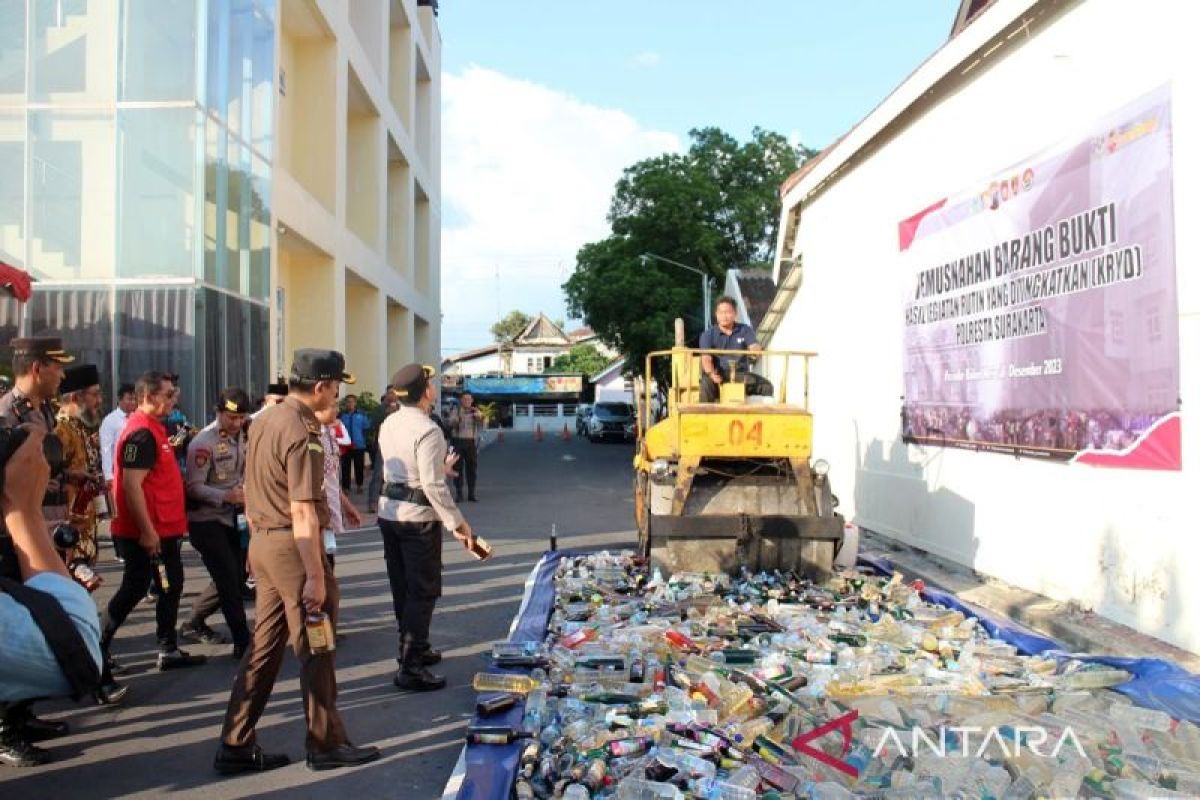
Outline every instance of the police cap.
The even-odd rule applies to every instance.
[[[75,358],[63,349],[61,337],[25,337],[12,339],[10,344],[14,357],[28,357],[52,360],[62,364],[69,364],[74,362]]]
[[[333,350],[315,349],[301,349],[295,351],[291,375],[294,380],[309,381],[339,381],[352,385],[356,380],[353,375],[345,371],[345,359],[342,353]]]
[[[232,387],[224,390],[220,393],[216,407],[217,411],[240,415],[247,415],[251,413],[251,405],[250,400],[246,392],[240,388]]]
[[[92,364],[78,364],[65,368],[64,376],[59,388],[59,392],[64,395],[87,389],[100,384],[100,376],[97,366]]]
[[[415,403],[422,397],[429,382],[436,372],[432,367],[416,363],[412,363],[401,368],[393,375],[390,384],[402,402]]]

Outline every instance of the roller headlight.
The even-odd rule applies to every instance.
[[[651,479],[657,482],[664,482],[669,481],[670,477],[671,463],[665,459],[660,458],[653,461],[650,468],[650,475]]]
[[[811,468],[813,472],[817,477],[824,478],[828,474],[830,467],[829,463],[823,459],[818,459],[813,462]]]

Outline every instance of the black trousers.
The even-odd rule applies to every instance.
[[[341,485],[344,490],[349,490],[351,482],[351,470],[353,469],[356,487],[361,489],[364,482],[365,460],[366,450],[352,448],[341,456]]]
[[[774,392],[774,388],[771,382],[756,373],[744,372],[738,375],[736,382],[746,384],[746,396],[771,396]],[[720,397],[719,386],[710,379],[705,372],[700,379],[700,403],[714,403],[719,401]],[[718,368],[718,372],[724,381],[728,380],[726,370]]]
[[[473,439],[462,439],[454,438],[452,443],[456,451],[460,454],[461,458],[456,467],[457,476],[454,480],[455,489],[458,496],[461,497],[464,477],[467,485],[468,495],[472,497],[475,495],[479,450],[477,441]]]
[[[401,644],[407,639],[420,649],[429,644],[430,626],[436,602],[442,592],[442,551],[443,527],[440,522],[401,522],[379,519],[386,564]]]
[[[241,535],[237,528],[217,521],[189,522],[189,540],[193,548],[199,553],[212,581],[193,602],[190,624],[201,625],[220,608],[229,627],[235,645],[248,645],[250,635],[241,594],[243,567],[241,547]]]
[[[103,621],[101,646],[106,656],[117,630],[131,612],[146,596],[152,581],[157,579],[150,557],[135,539],[116,538],[113,542],[124,561],[124,571],[121,584],[109,602]],[[176,625],[184,578],[181,556],[182,537],[161,538],[161,560],[166,570],[169,588],[156,599],[156,635],[160,651],[171,651],[177,646]]]
[[[376,510],[383,486],[383,462],[379,445],[377,441],[372,443],[370,448],[371,462],[371,475],[368,485],[368,509],[372,511]]]

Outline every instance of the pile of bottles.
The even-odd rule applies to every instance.
[[[476,745],[513,745],[522,753],[512,795],[520,800],[563,798],[567,800],[749,800],[757,798],[1075,797],[1131,798],[1200,795],[1200,727],[1139,706],[1110,688],[1132,678],[1122,670],[1072,659],[1022,656],[959,612],[922,600],[920,583],[854,569],[817,584],[792,573],[724,575],[674,574],[668,579],[629,553],[601,553],[562,559],[555,581],[556,599],[544,641],[498,643],[491,652],[495,666],[521,672],[483,672],[475,676],[479,716],[466,735]],[[520,707],[520,724],[489,724],[490,717],[512,720]]]

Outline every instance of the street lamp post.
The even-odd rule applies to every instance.
[[[640,255],[639,259],[644,266],[649,259],[654,259],[699,274],[702,278],[702,286],[704,310],[704,316],[702,327],[708,326],[711,322],[711,301],[710,276],[702,270],[659,255],[647,252]]]

